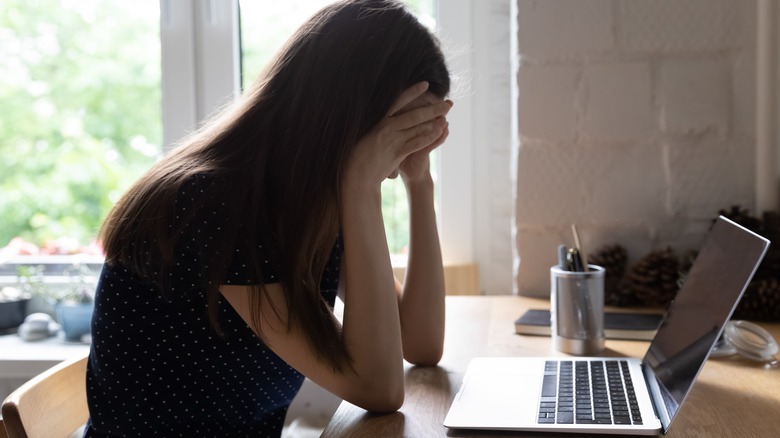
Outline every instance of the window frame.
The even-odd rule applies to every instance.
[[[162,61],[163,145],[167,151],[212,113],[240,95],[240,57],[238,0],[203,0],[199,1],[181,0],[160,0],[160,34]]]

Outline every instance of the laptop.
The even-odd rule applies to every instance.
[[[669,308],[643,359],[614,357],[485,357],[472,359],[444,422],[445,427],[456,429],[568,432],[643,435],[666,433],[766,252],[769,245],[768,240],[721,216],[714,223],[681,289]]]

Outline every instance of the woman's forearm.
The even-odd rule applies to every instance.
[[[434,186],[430,177],[421,181],[407,182],[410,210],[410,248],[405,280],[399,302],[404,358],[410,362],[419,365],[435,365],[440,360],[443,348],[445,315],[444,302],[445,292],[441,250],[434,207]]]
[[[382,219],[380,191],[359,187],[355,191],[347,189],[343,191],[342,219],[344,247],[344,257],[345,303],[343,323],[343,338],[351,358],[354,369],[359,378],[366,381],[365,391],[371,392],[373,385],[380,385],[375,390],[389,393],[399,404],[403,399],[403,369],[399,313],[391,266]]]

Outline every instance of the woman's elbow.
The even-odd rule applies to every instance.
[[[404,359],[411,364],[418,366],[437,366],[441,359],[443,354],[443,347],[437,348],[430,348],[414,351],[404,351]]]
[[[398,398],[389,399],[363,407],[368,411],[374,413],[381,414],[385,414],[392,413],[398,411],[402,407],[404,399],[403,395]]]
[[[401,384],[400,387],[379,389],[378,388],[372,389],[367,388],[360,399],[352,403],[370,412],[381,414],[391,413],[399,410],[403,404],[405,395],[404,387]]]

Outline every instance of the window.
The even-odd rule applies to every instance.
[[[188,132],[213,109],[240,93],[241,79],[249,80],[256,75],[264,55],[248,24],[239,39],[239,4],[246,9],[290,7],[292,3],[323,3],[319,0],[272,1],[268,0],[139,0],[131,3],[119,0],[5,0],[0,11],[0,65],[5,73],[0,78],[0,156],[0,258],[15,252],[97,252],[91,241],[110,206],[136,177],[162,154],[162,150]],[[479,48],[494,44],[487,37],[493,29],[479,24],[492,6],[505,0],[478,2],[471,0],[408,0],[421,18],[441,35],[454,77],[456,106],[450,114],[451,136],[432,165],[442,170],[437,193],[441,237],[445,263],[481,263],[490,246],[496,246],[486,219],[491,213],[475,195],[487,188],[488,175],[479,170],[489,152],[484,148],[475,148],[474,119],[484,119],[485,89],[492,81],[474,81],[487,57]],[[406,216],[405,190],[388,184],[384,189],[397,208],[386,208],[392,249],[402,252],[407,227],[391,218]],[[301,20],[318,6],[296,15]],[[21,237],[9,248],[2,249],[14,237]],[[239,47],[241,38],[245,41],[242,61]]]

